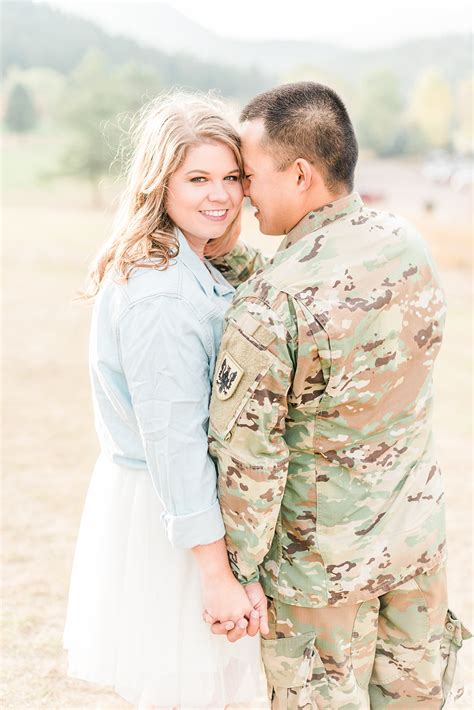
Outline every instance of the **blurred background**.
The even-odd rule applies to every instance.
[[[87,345],[90,309],[73,301],[84,281],[87,265],[109,232],[120,187],[122,158],[127,156],[127,130],[131,114],[156,93],[174,87],[217,91],[236,113],[251,96],[279,83],[308,79],[328,84],[340,93],[355,123],[361,149],[356,185],[368,204],[397,212],[416,223],[429,243],[440,269],[449,304],[446,336],[436,370],[437,396],[435,422],[439,456],[446,478],[452,608],[472,626],[472,286],[473,76],[471,3],[462,0],[434,3],[427,0],[366,0],[329,6],[302,0],[297,5],[243,0],[234,3],[200,2],[25,2],[1,2],[2,50],[0,107],[2,165],[3,444],[2,522],[3,526],[3,708],[94,708],[127,707],[114,693],[65,678],[66,662],[61,640],[72,554],[89,477],[97,453],[88,384]],[[244,213],[244,237],[270,254],[278,247],[278,239],[261,236],[249,210]],[[472,708],[471,691],[456,706]],[[465,650],[466,668],[473,653]]]

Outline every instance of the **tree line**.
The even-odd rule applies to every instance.
[[[399,77],[390,71],[370,71],[360,81],[350,83],[342,76],[306,64],[280,76],[270,77],[254,72],[198,62],[187,58],[162,55],[154,50],[147,50],[124,38],[112,38],[90,22],[64,15],[49,8],[28,3],[3,3],[9,14],[9,26],[3,44],[5,72],[1,100],[3,130],[15,133],[53,134],[64,138],[65,147],[62,161],[58,169],[61,174],[85,177],[95,186],[104,174],[108,174],[124,138],[129,117],[156,94],[173,86],[202,90],[215,89],[238,107],[249,97],[277,83],[309,79],[329,84],[342,96],[354,121],[361,148],[378,156],[421,155],[435,148],[466,154],[472,151],[473,121],[473,74],[460,75],[457,81],[450,81],[437,69],[427,66],[418,68],[408,92]],[[26,4],[33,14],[20,15],[19,9]],[[56,39],[49,55],[44,43],[52,44],[53,34]],[[30,39],[44,30],[45,34],[37,42]],[[96,49],[85,50],[89,42],[96,42]],[[28,44],[25,38],[25,27],[31,30]],[[68,41],[56,42],[62,31]],[[33,21],[41,22],[33,33]]]

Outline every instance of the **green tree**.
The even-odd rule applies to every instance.
[[[424,136],[429,147],[440,149],[450,147],[452,140],[452,131],[453,103],[450,86],[446,80],[435,70],[429,69],[419,76],[414,88],[409,112],[411,120],[417,125]]]
[[[156,74],[143,67],[130,64],[115,70],[100,51],[94,50],[87,54],[72,74],[63,94],[60,118],[70,133],[70,141],[63,158],[62,169],[64,173],[84,178],[89,182],[92,189],[94,205],[100,204],[100,181],[103,176],[109,173],[122,136],[121,116],[128,112],[134,112],[152,95],[157,92],[158,82]]]
[[[10,91],[16,83],[21,83],[30,94],[37,113],[38,123],[37,127],[46,130],[52,127],[57,113],[59,97],[64,88],[65,82],[65,77],[54,70],[42,67],[36,67],[22,70],[18,67],[11,67],[6,75],[1,91],[1,98],[2,104],[6,105]]]
[[[36,127],[38,119],[37,112],[30,93],[23,84],[17,83],[12,86],[8,99],[4,120],[8,129],[17,133],[24,133],[29,132]]]
[[[378,155],[385,156],[397,153],[404,105],[397,77],[392,73],[383,71],[373,74],[367,77],[360,90],[357,103],[356,116],[356,127],[361,146],[375,151]]]

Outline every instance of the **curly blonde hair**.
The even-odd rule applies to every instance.
[[[233,151],[242,175],[243,171],[239,136],[226,115],[226,108],[222,101],[210,95],[174,91],[157,97],[140,110],[132,124],[131,133],[133,152],[128,171],[126,186],[122,194],[111,237],[99,252],[88,274],[88,284],[82,297],[92,300],[97,294],[107,272],[112,266],[122,280],[127,280],[134,267],[166,269],[171,259],[179,254],[179,244],[175,225],[166,212],[166,198],[169,179],[184,161],[189,147],[205,142],[217,142],[226,145]]]

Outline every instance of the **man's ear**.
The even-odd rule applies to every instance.
[[[302,192],[309,190],[314,184],[315,179],[318,177],[314,168],[306,159],[299,158],[293,163],[295,179],[296,177],[297,188]]]

